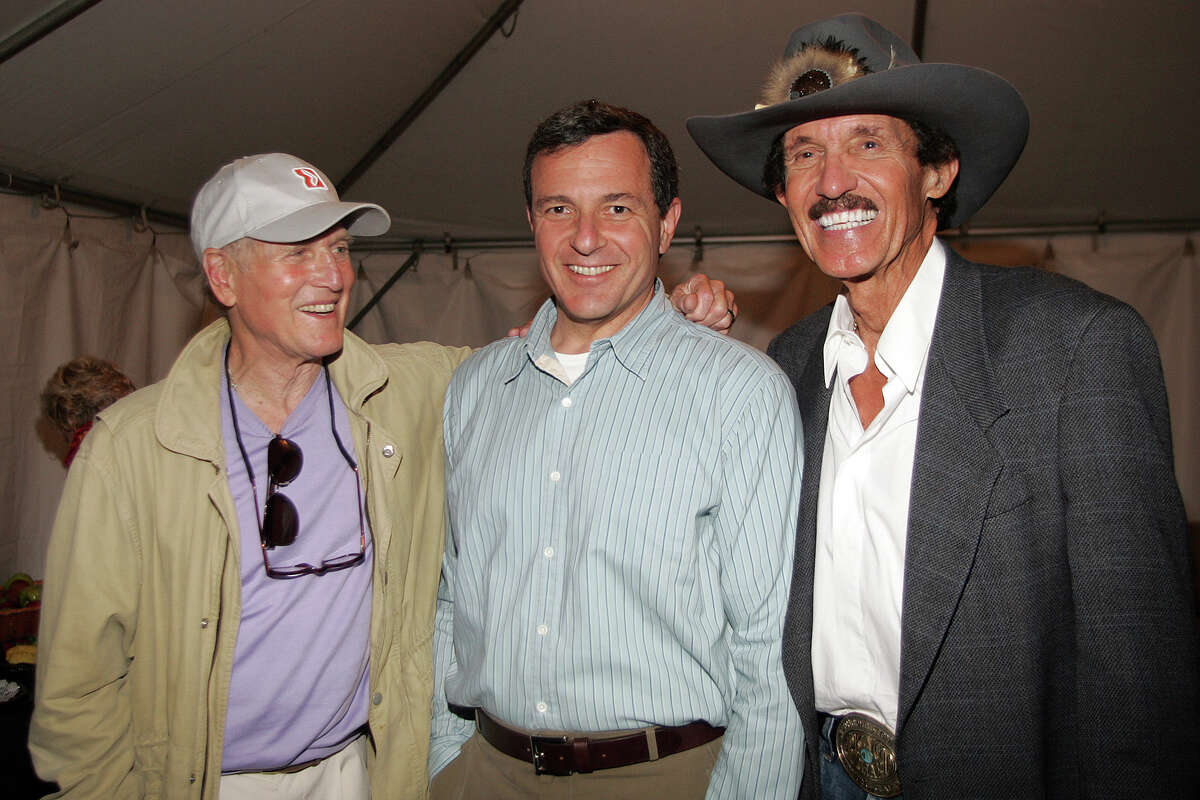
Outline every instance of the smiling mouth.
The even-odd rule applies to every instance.
[[[603,274],[615,269],[615,265],[610,265],[590,267],[585,266],[568,264],[567,269],[576,274],[584,276],[595,276]]]
[[[308,313],[325,314],[333,312],[336,303],[327,303],[323,304],[311,304],[299,307],[300,311]]]
[[[868,224],[876,218],[879,212],[875,209],[858,208],[856,209],[833,212],[822,215],[815,221],[824,231],[842,231],[862,226]]]

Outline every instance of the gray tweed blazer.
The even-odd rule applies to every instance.
[[[1074,281],[1031,268],[1003,268],[974,264],[948,250],[947,271],[931,345],[920,415],[909,514],[902,609],[898,760],[905,800],[982,798],[1195,797],[1198,778],[1192,765],[1200,751],[1200,672],[1185,515],[1175,479],[1168,409],[1157,348],[1145,323],[1130,307]],[[784,636],[784,661],[791,694],[804,719],[806,739],[805,797],[819,797],[819,774],[810,651],[817,497],[830,395],[823,381],[823,343],[831,311],[828,305],[778,336],[768,350],[795,384],[804,424],[805,466],[793,582]]]

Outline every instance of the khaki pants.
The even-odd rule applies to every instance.
[[[695,748],[657,760],[629,766],[567,776],[536,775],[532,764],[508,756],[495,749],[477,731],[464,745],[459,756],[434,777],[431,800],[643,800],[702,800],[723,741],[721,737]]]
[[[312,766],[295,773],[255,772],[221,775],[219,800],[257,800],[264,798],[279,800],[369,800],[370,795],[367,771],[367,737],[363,735],[353,740],[345,748]]]

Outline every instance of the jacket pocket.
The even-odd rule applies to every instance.
[[[1031,502],[1035,495],[1029,485],[1027,477],[1023,474],[1003,472],[990,495],[985,519],[994,520],[1015,510]]]

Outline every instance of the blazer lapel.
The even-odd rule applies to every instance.
[[[795,386],[802,421],[804,445],[804,478],[802,484],[791,590],[783,634],[782,651],[785,673],[793,700],[800,713],[805,732],[806,746],[806,776],[819,774],[816,747],[819,734],[815,710],[811,655],[813,578],[814,574],[817,500],[829,406],[830,392],[824,384],[823,345],[831,306],[815,313],[815,320],[805,335],[791,340],[773,353]],[[802,797],[816,797],[814,780],[806,778]]]
[[[798,395],[804,438],[804,473],[800,501],[791,598],[785,640],[797,661],[789,675],[804,675],[805,679],[797,686],[791,687],[799,708],[811,708],[813,703],[811,667],[812,610],[816,533],[817,504],[831,390],[824,384],[823,340],[817,340],[798,384],[806,389]]]
[[[984,332],[981,283],[978,271],[947,249],[947,269],[927,365],[919,423],[909,511],[902,608],[901,669],[898,727],[902,729],[923,689],[955,613],[977,552],[989,496],[1001,471],[1001,463],[988,437],[988,429],[1007,409],[999,404]]]

